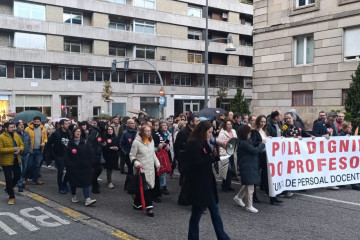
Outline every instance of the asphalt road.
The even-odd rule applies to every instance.
[[[86,239],[131,239],[131,236],[141,239],[152,240],[178,240],[187,238],[188,222],[191,212],[189,207],[180,206],[176,204],[177,196],[179,191],[177,174],[173,179],[168,179],[168,187],[170,195],[162,197],[162,203],[154,204],[155,217],[151,218],[143,215],[140,211],[133,210],[131,197],[123,189],[123,183],[126,177],[117,171],[113,172],[113,182],[116,189],[108,189],[105,184],[106,175],[105,171],[100,177],[101,181],[101,194],[91,194],[91,198],[96,198],[97,202],[93,207],[85,207],[83,203],[82,192],[78,190],[78,197],[81,203],[72,203],[70,194],[62,195],[58,193],[56,181],[56,169],[41,168],[42,180],[46,183],[42,186],[28,185],[26,190],[44,197],[50,201],[73,210],[75,214],[65,214],[57,208],[51,208],[38,201],[34,203],[25,196],[20,196],[17,200],[15,213],[24,208],[36,206],[40,206],[69,221],[71,220],[71,224],[49,229],[53,233],[50,239],[83,239],[77,236],[86,236]],[[224,193],[219,190],[220,204],[220,209],[226,232],[233,240],[248,239],[343,239],[360,239],[360,200],[359,196],[360,192],[351,190],[349,185],[337,191],[322,189],[309,190],[304,193],[296,193],[292,199],[284,199],[282,206],[273,206],[268,203],[268,197],[258,190],[258,196],[263,203],[253,205],[260,211],[256,214],[247,213],[233,201],[234,193]],[[216,239],[208,211],[202,217],[200,227],[200,239]],[[48,229],[42,227],[38,230],[27,234],[27,239],[48,239]],[[6,195],[2,193],[0,199],[0,211],[6,211],[15,207],[6,205]],[[96,224],[90,224],[85,221],[80,221],[73,216],[80,215],[90,221],[95,221]],[[236,190],[240,190],[240,183],[232,184]],[[3,230],[0,234],[0,239],[5,239],[6,235]],[[64,236],[71,231],[70,237]],[[105,225],[99,228],[91,226]],[[3,182],[3,176],[1,172],[0,178]],[[5,218],[0,215],[0,221]],[[114,230],[120,233],[114,235]],[[105,231],[108,226],[111,230]],[[26,233],[27,229],[20,232]],[[10,239],[16,239],[12,235]],[[13,226],[17,225],[13,221]]]

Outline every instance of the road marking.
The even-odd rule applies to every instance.
[[[37,227],[24,219],[20,217],[15,214],[8,212],[2,212],[1,211],[0,216],[8,216],[10,217],[18,223],[30,231],[35,231],[40,229]],[[0,228],[10,235],[14,235],[17,234],[17,233],[7,226],[4,222],[0,221]]]
[[[135,238],[119,230],[117,230],[111,233],[111,234],[121,239],[128,240],[135,240],[138,238]]]
[[[352,205],[356,206],[360,206],[360,203],[357,203],[345,201],[334,199],[323,197],[311,195],[306,194],[294,193],[295,194],[301,196],[312,198],[324,200],[340,203]]]
[[[66,207],[62,207],[57,210],[59,210],[65,213],[74,218],[78,218],[82,216],[82,214],[76,211],[70,209]]]
[[[34,193],[28,193],[27,196],[42,203],[46,203],[45,202],[49,200],[41,196]]]

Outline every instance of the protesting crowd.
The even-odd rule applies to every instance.
[[[154,217],[153,202],[160,203],[163,196],[171,194],[178,195],[178,205],[192,206],[188,235],[189,239],[198,239],[200,218],[206,208],[209,210],[215,231],[218,239],[230,239],[224,230],[218,206],[217,178],[221,183],[222,192],[236,191],[232,186],[233,181],[242,183],[241,189],[233,198],[236,203],[250,213],[258,213],[253,204],[261,202],[256,193],[260,191],[269,197],[268,168],[265,144],[268,138],[282,137],[287,138],[311,138],[353,135],[351,122],[344,122],[344,113],[326,113],[322,111],[314,122],[312,131],[306,131],[302,118],[292,109],[284,114],[275,109],[270,115],[249,116],[231,112],[206,118],[192,113],[182,114],[176,117],[171,116],[164,120],[155,119],[141,113],[135,118],[116,116],[106,122],[95,117],[90,120],[76,123],[68,119],[62,119],[55,125],[49,121],[43,124],[40,117],[34,117],[31,122],[26,123],[20,120],[16,122],[6,121],[2,126],[0,138],[0,164],[5,175],[6,185],[4,190],[9,196],[9,206],[15,203],[14,186],[22,193],[27,184],[43,185],[40,172],[42,164],[50,168],[55,166],[57,170],[57,185],[59,194],[71,193],[71,201],[75,203],[79,202],[76,193],[77,188],[81,188],[87,207],[97,202],[90,194],[100,194],[101,190],[98,178],[102,172],[106,171],[106,187],[112,189],[118,186],[111,177],[118,172],[127,176],[123,187],[133,199],[133,209],[146,211],[147,216]],[[180,193],[168,187],[167,181],[173,181],[173,174],[179,174]],[[280,205],[283,201],[276,196],[268,198],[271,205]],[[293,193],[285,190],[279,197],[291,198]],[[356,183],[350,186],[354,190],[360,190]],[[336,191],[340,187],[334,186],[328,188]]]

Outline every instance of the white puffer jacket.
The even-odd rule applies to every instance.
[[[146,143],[142,141],[141,136],[137,135],[132,145],[131,150],[129,155],[130,159],[130,160],[134,165],[134,174],[138,174],[138,168],[137,168],[140,164],[144,167],[141,170],[141,172],[145,173],[145,177],[150,189],[153,189],[155,184],[155,171],[154,166],[156,167],[160,167],[160,163],[158,159],[155,154],[154,144],[153,140],[147,144]]]

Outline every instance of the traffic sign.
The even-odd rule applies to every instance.
[[[165,97],[160,97],[159,100],[160,105],[164,105],[166,101]]]
[[[161,88],[159,92],[159,94],[162,98],[163,97],[165,96],[165,92],[163,88]]]

